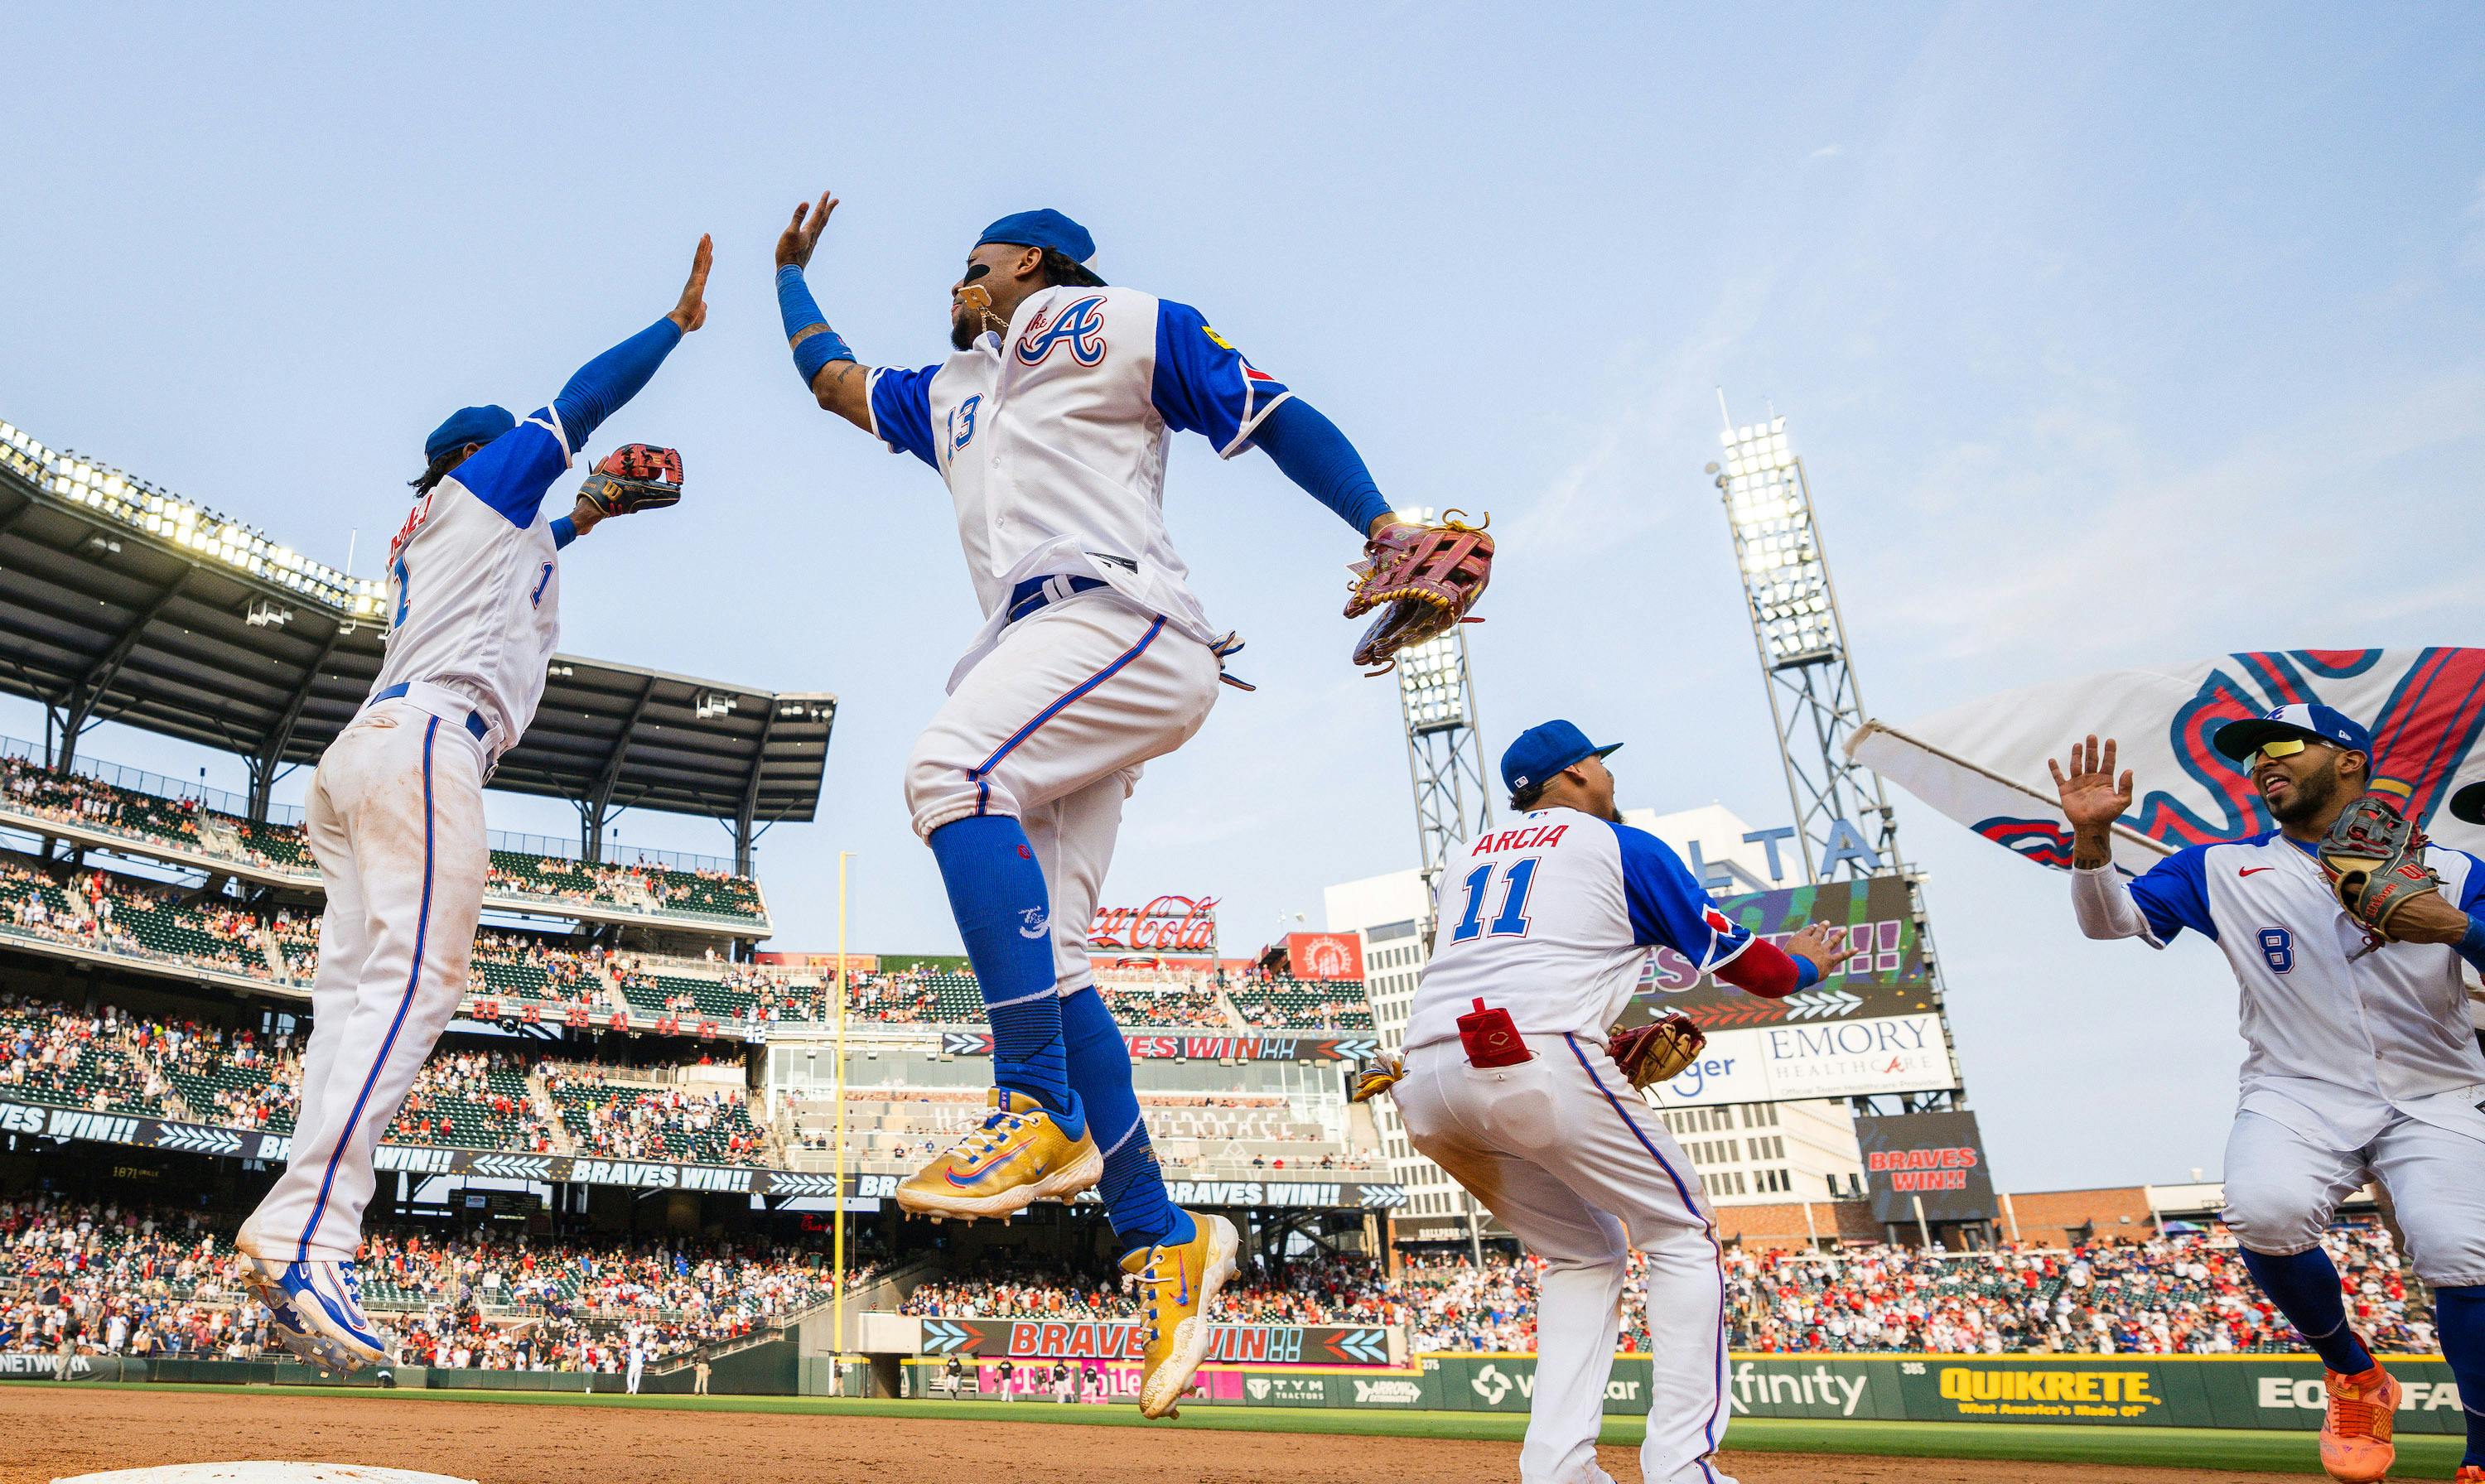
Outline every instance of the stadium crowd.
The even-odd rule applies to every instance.
[[[400,1358],[408,1363],[471,1365],[492,1369],[620,1370],[634,1342],[652,1360],[778,1323],[833,1294],[823,1253],[806,1249],[724,1243],[697,1254],[665,1243],[515,1234],[487,1228],[450,1231],[409,1224],[374,1229],[363,1249],[365,1304],[401,1338]],[[42,1199],[0,1202],[0,1352],[52,1352],[66,1327],[89,1353],[255,1358],[268,1349],[267,1317],[232,1274],[231,1218],[154,1208]],[[867,1264],[847,1274],[850,1293],[873,1282],[879,1270]]]
[[[2062,1250],[1952,1254],[1872,1244],[1824,1252],[1729,1249],[1730,1343],[1734,1349],[1768,1352],[2211,1354],[2299,1350],[2301,1341],[2252,1283],[2230,1241],[2179,1236],[2143,1243],[2096,1243]],[[1406,1257],[1393,1281],[1358,1257],[1326,1257],[1243,1275],[1229,1291],[1231,1322],[1287,1324],[1407,1323],[1415,1351],[1533,1351],[1539,1261],[1488,1254],[1482,1267],[1458,1255]],[[925,1283],[909,1295],[905,1312],[942,1317],[1127,1318],[1133,1305],[1113,1274],[1026,1271],[1002,1265]],[[2427,1300],[2381,1228],[2335,1229],[2328,1238],[2358,1331],[2381,1351],[2431,1351],[2438,1344]],[[1624,1348],[1646,1349],[1645,1292],[1635,1259],[1625,1298]]]
[[[448,1047],[427,1060],[386,1136],[393,1143],[544,1153],[561,1151],[563,1144],[534,1097],[539,1083],[579,1152],[739,1165],[766,1163],[767,1140],[738,1090],[649,1085],[649,1070],[605,1066],[510,1051]],[[100,1111],[178,1117],[225,1126],[289,1134],[298,1105],[299,1054],[289,1035],[263,1036],[253,1029],[205,1025],[178,1017],[141,1016],[110,1004],[88,1012],[40,997],[0,992],[0,1097]]]
[[[300,825],[259,823],[204,807],[199,797],[126,788],[86,771],[55,772],[28,756],[0,756],[0,807],[18,815],[115,834],[162,850],[304,875],[316,871]],[[590,863],[572,858],[494,850],[487,870],[487,889],[516,896],[602,904],[637,911],[681,913],[757,921],[765,914],[756,881],[713,868],[676,869],[651,861]]]

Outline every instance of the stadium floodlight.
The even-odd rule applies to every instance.
[[[1455,631],[1400,652],[1397,658],[1402,704],[1408,728],[1419,733],[1464,725],[1469,719],[1462,649]]]
[[[739,697],[730,693],[712,690],[701,690],[695,694],[695,717],[703,720],[730,715],[736,710]]]
[[[1722,430],[1723,464],[1708,466],[1723,496],[1764,662],[1773,669],[1824,662],[1843,648],[1834,598],[1800,462],[1789,447],[1783,416],[1765,422]]]
[[[352,616],[376,616],[383,608],[384,586],[378,580],[361,579],[305,557],[249,526],[168,494],[124,472],[69,450],[53,451],[14,424],[0,420],[0,462],[44,492],[110,517],[128,527],[283,586]]]

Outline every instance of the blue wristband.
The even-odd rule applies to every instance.
[[[573,518],[567,514],[551,520],[549,526],[557,550],[564,549],[576,539],[578,534]]]
[[[848,346],[834,331],[827,326],[799,267],[788,263],[778,269],[776,280],[782,322],[789,343],[806,331],[816,331],[792,346],[793,359],[806,388],[822,367],[835,361],[856,359]]]
[[[2480,974],[2485,974],[2485,915],[2471,912],[2468,916],[2468,928],[2462,938],[2454,947],[2457,954],[2470,964],[2477,968]]]
[[[1797,966],[1797,990],[1811,989],[1821,981],[1821,971],[1811,959],[1799,955],[1790,955]]]

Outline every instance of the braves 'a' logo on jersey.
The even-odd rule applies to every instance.
[[[1076,364],[1090,368],[1105,360],[1106,349],[1102,316],[1103,295],[1079,299],[1065,308],[1057,318],[1049,319],[1040,309],[1016,345],[1015,356],[1022,364],[1033,366],[1043,364],[1056,349],[1066,344]]]

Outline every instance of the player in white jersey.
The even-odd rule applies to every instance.
[[[1140,1406],[1150,1417],[1169,1413],[1208,1350],[1210,1306],[1233,1269],[1238,1235],[1224,1217],[1187,1213],[1170,1205],[1139,1116],[1126,1044],[1093,986],[1086,936],[1128,796],[1148,761],[1175,750],[1203,725],[1236,638],[1209,625],[1161,520],[1162,476],[1172,432],[1199,431],[1223,457],[1257,446],[1363,537],[1394,520],[1360,458],[1333,424],[1243,357],[1189,307],[1101,281],[1087,231],[1056,211],[1017,212],[985,229],[951,295],[951,357],[924,368],[863,368],[818,310],[802,275],[835,202],[797,207],[777,250],[778,296],[797,369],[818,404],[934,469],[946,481],[984,625],[949,677],[949,695],[915,744],[905,781],[915,826],[934,851],[993,1023],[996,1083],[990,1119],[896,1192],[907,1211],[974,1219],[1098,1185],[1132,1273],[1152,1294]]]
[[[287,1166],[235,1238],[252,1286],[271,1309],[281,1341],[305,1358],[347,1369],[387,1361],[387,1345],[361,1307],[355,1261],[377,1146],[466,988],[488,859],[481,787],[499,758],[532,722],[558,640],[559,551],[604,517],[583,499],[570,514],[547,519],[544,495],[599,424],[643,386],[682,336],[701,326],[712,247],[703,236],[678,304],[664,317],[582,368],[552,402],[520,421],[497,406],[462,408],[430,435],[413,506],[389,550],[387,603],[391,620],[383,666],[364,708],[324,752],[308,796],[305,829],[326,894],[297,1121]]]
[[[2074,839],[2073,907],[2089,938],[2136,937],[2160,948],[2187,927],[2218,944],[2241,986],[2242,1094],[2225,1158],[2226,1218],[2257,1282],[2325,1362],[2329,1405],[2320,1439],[2323,1466],[2338,1480],[2380,1480],[2391,1465],[2390,1417],[2401,1391],[2349,1326],[2337,1273],[2319,1242],[2340,1201],[2374,1179],[2389,1194],[2415,1273],[2433,1289],[2441,1342],[2467,1415],[2468,1445],[2458,1480],[2485,1484],[2485,1063],[2468,1019],[2461,960],[2485,968],[2485,862],[2435,844],[2426,852],[2444,890],[2398,909],[2387,943],[2345,913],[2315,855],[2318,843],[2370,781],[2374,745],[2365,728],[2329,707],[2299,704],[2222,726],[2213,741],[2220,753],[2244,765],[2278,828],[2239,841],[2189,846],[2127,883],[2112,865],[2111,829],[2133,806],[2133,774],[2116,771],[2116,742],[2089,737],[2053,769]]]
[[[1727,1426],[1726,1290],[1718,1240],[1696,1174],[1661,1120],[1607,1056],[1608,1030],[1632,998],[1651,949],[1667,946],[1719,980],[1772,998],[1816,983],[1854,953],[1828,949],[1824,929],[1808,926],[1780,949],[1729,919],[1663,841],[1619,822],[1605,754],[1570,722],[1554,720],[1522,733],[1500,761],[1517,821],[1449,850],[1440,882],[1434,947],[1411,1004],[1396,1097],[1411,1142],[1489,1208],[1545,1264],[1538,1309],[1538,1379],[1519,1468],[1526,1484],[1601,1484],[1595,1445],[1615,1348],[1629,1249],[1643,1253],[1653,1372],[1642,1467],[1646,1484],[1733,1484],[1710,1463]]]

